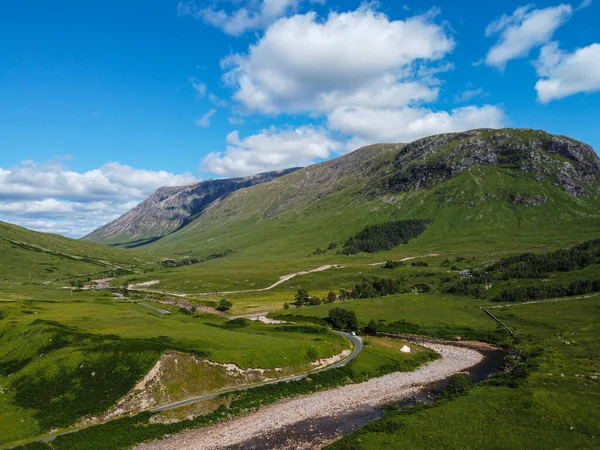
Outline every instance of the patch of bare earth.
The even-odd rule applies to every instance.
[[[398,372],[358,384],[344,386],[326,391],[282,401],[264,408],[256,412],[208,427],[192,430],[151,443],[141,445],[135,448],[146,450],[187,449],[221,449],[232,446],[243,448],[245,443],[287,427],[292,427],[297,424],[321,418],[342,417],[363,410],[377,408],[383,405],[399,401],[414,395],[428,384],[444,379],[455,373],[463,371],[479,363],[484,358],[479,352],[473,349],[436,343],[423,343],[422,345],[430,348],[440,354],[442,358],[426,364],[413,372]],[[319,441],[319,446],[326,443]],[[274,446],[269,448],[286,448]]]
[[[189,398],[265,382],[288,375],[287,371],[280,368],[269,369],[259,368],[252,368],[244,369],[234,364],[223,364],[199,358],[194,355],[171,351],[162,355],[160,359],[144,378],[138,382],[130,392],[118,401],[116,405],[103,414],[83,419],[79,424],[83,426],[103,422],[122,415],[150,409]]]

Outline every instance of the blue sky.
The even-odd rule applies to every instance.
[[[487,3],[441,1],[399,2],[371,2],[322,0],[104,1],[36,1],[0,3],[0,219],[43,231],[79,236],[122,214],[161,185],[185,184],[205,178],[238,176],[321,161],[374,142],[407,142],[427,135],[479,127],[528,127],[569,135],[600,149],[600,5],[588,0],[571,3],[510,1]]]

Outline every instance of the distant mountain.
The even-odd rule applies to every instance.
[[[571,138],[528,129],[481,129],[464,132],[444,134],[421,139],[409,144],[379,144],[365,147],[344,156],[304,168],[243,190],[238,190],[209,203],[184,226],[155,242],[143,247],[149,251],[186,253],[193,250],[230,249],[238,254],[227,258],[243,258],[248,255],[305,254],[334,242],[341,242],[367,225],[402,219],[433,219],[432,223],[422,235],[410,243],[424,250],[450,250],[462,246],[535,245],[541,241],[567,243],[600,235],[600,159],[590,146]]]
[[[213,202],[223,199],[232,192],[277,178],[299,169],[293,168],[284,170],[269,172],[247,177],[228,179],[220,179],[210,180],[184,186],[170,187],[162,187],[155,191],[150,197],[122,216],[84,236],[83,240],[125,247],[135,247],[150,243],[183,227],[203,212],[205,208]]]

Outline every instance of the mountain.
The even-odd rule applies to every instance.
[[[277,253],[294,251],[297,255],[343,240],[366,225],[391,220],[416,218],[433,219],[433,223],[417,241],[427,250],[450,249],[458,245],[512,243],[534,244],[540,240],[567,242],[600,233],[600,159],[591,147],[574,139],[528,129],[481,129],[460,133],[444,134],[421,139],[409,144],[378,144],[362,148],[350,154],[299,170],[280,178],[232,194],[209,205],[202,214],[185,227],[146,247],[148,250],[184,252],[193,248],[230,248],[235,251]]]
[[[213,202],[223,198],[235,191],[269,181],[299,169],[297,168],[270,172],[242,178],[209,180],[185,186],[167,187],[161,187],[147,199],[126,214],[86,235],[83,240],[126,247],[134,247],[150,243],[183,227],[203,212],[205,208]]]
[[[408,144],[380,144],[368,146],[341,157],[307,167],[249,188],[235,191],[210,203],[184,227],[143,248],[151,251],[184,253],[193,250],[230,249],[239,254],[226,258],[243,258],[249,255],[282,254],[305,255],[332,242],[341,242],[367,225],[391,220],[420,218],[434,220],[425,233],[415,240],[420,249],[430,251],[449,250],[462,246],[534,245],[539,242],[569,243],[600,234],[600,159],[590,146],[571,138],[531,129],[479,129],[424,138]]]

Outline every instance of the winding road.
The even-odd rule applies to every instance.
[[[353,342],[354,348],[350,355],[344,359],[321,369],[309,372],[301,375],[275,380],[268,382],[247,387],[222,391],[206,395],[194,397],[148,410],[154,412],[158,412],[173,409],[182,406],[199,402],[205,400],[215,398],[224,394],[247,390],[267,385],[293,381],[302,379],[314,374],[343,366],[358,356],[362,350],[363,346],[362,339],[355,335],[333,330],[337,334],[346,338]],[[71,430],[45,437],[31,442],[51,442],[57,437],[77,432],[89,427],[84,427],[79,429]]]
[[[280,379],[264,383],[243,388],[233,389],[191,398],[155,408],[149,411],[158,412],[168,410],[182,406],[217,397],[223,394],[246,390],[268,385],[299,380],[323,371],[329,370],[343,366],[358,356],[358,355],[362,350],[363,346],[361,337],[342,332],[334,331],[336,333],[351,340],[354,344],[354,349],[348,357],[336,363],[321,369],[301,375]]]

